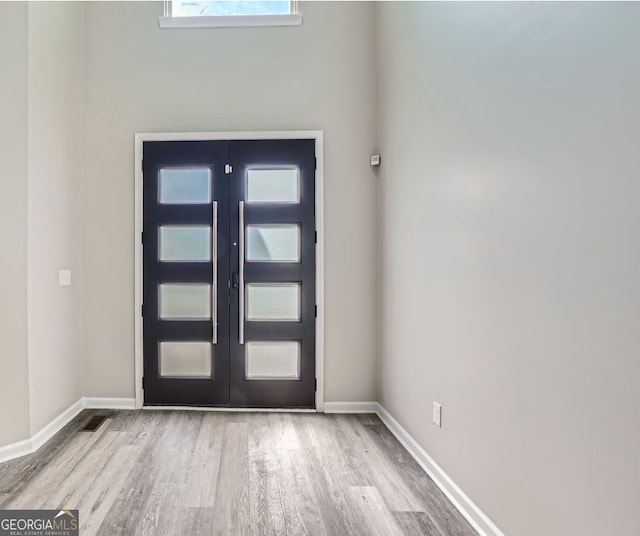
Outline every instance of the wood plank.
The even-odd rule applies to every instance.
[[[361,425],[377,425],[382,423],[375,413],[365,413],[363,414],[355,414],[354,416]]]
[[[61,431],[52,438],[35,453],[7,462],[0,464],[0,493],[6,493],[17,494],[28,486],[34,477],[39,474],[45,466],[61,453],[74,438],[76,432],[84,421],[94,414],[92,410],[85,410],[68,423]]]
[[[175,534],[186,535],[207,535],[215,533],[215,513],[214,508],[198,508],[188,507],[183,510],[182,521],[182,525],[181,529],[176,531]]]
[[[349,500],[354,510],[354,514],[357,518],[360,524],[367,527],[367,533],[371,536],[403,536],[402,532],[377,489],[371,486],[363,487],[351,487],[349,490]]]
[[[214,515],[216,522],[213,534],[218,535],[240,535],[249,533],[249,509],[248,498],[249,494],[248,463],[247,455],[248,445],[248,423],[234,422],[225,422],[219,477],[214,509]],[[227,421],[231,421],[232,417],[227,417]]]
[[[178,534],[183,524],[182,516],[184,511],[181,505],[184,485],[161,480],[157,480],[148,501],[145,504],[142,517],[134,533],[146,536],[162,536],[168,534]]]
[[[213,508],[215,504],[223,441],[223,425],[224,415],[216,413],[205,413],[203,417],[199,434],[197,438],[192,460],[188,471],[187,480],[184,492],[184,506],[188,508]],[[204,512],[198,511],[197,515],[202,516]]]
[[[253,530],[260,534],[269,535],[285,534],[284,512],[282,506],[280,483],[277,478],[277,441],[274,437],[280,434],[277,421],[273,424],[268,413],[252,415],[251,428],[248,438],[248,458],[249,510],[250,524]]]
[[[346,415],[339,423],[348,441],[352,444],[367,467],[367,472],[371,477],[371,484],[376,487],[391,511],[406,511],[417,512],[425,510],[423,504],[406,484],[386,454],[371,437],[366,428],[360,426],[357,417]]]
[[[279,463],[277,473],[280,484],[280,495],[285,525],[286,534],[297,535],[329,536],[324,523],[316,495],[310,477],[309,465],[303,450],[299,448],[292,448],[284,451],[278,458]],[[292,426],[294,422],[289,418]]]
[[[179,412],[174,413],[166,412],[150,412],[149,418],[155,423],[156,434],[151,436],[144,444],[136,463],[133,467],[122,486],[120,494],[116,497],[106,515],[104,521],[96,533],[100,536],[125,536],[136,533],[136,529],[146,513],[145,509],[155,487],[156,481],[164,475],[163,470],[166,457],[166,447],[175,441],[174,428],[179,420],[180,416]]]
[[[427,513],[423,512],[393,512],[392,514],[403,534],[407,536],[443,536],[441,532],[431,519]]]
[[[28,485],[20,492],[15,494],[13,500],[9,502],[7,507],[13,509],[31,509],[46,508],[50,501],[50,494],[61,488],[67,480],[83,475],[76,469],[85,457],[89,456],[94,449],[99,449],[105,435],[109,429],[108,421],[95,432],[88,433],[82,432],[74,434],[72,440],[67,443],[64,452],[64,456],[59,455],[52,457],[49,462],[40,464],[41,470],[33,474]],[[60,507],[59,503],[53,508]]]
[[[476,533],[459,511],[454,507],[438,487],[393,435],[384,424],[366,427],[372,439],[386,455],[397,473],[424,506],[424,510],[443,536],[472,536]]]
[[[349,445],[337,442],[337,417],[322,415],[314,415],[311,419],[299,416],[299,434],[306,459],[306,467],[312,487],[312,492],[316,497],[324,525],[328,534],[366,535],[364,528],[354,517],[348,502],[347,492],[349,487],[369,482],[348,461],[349,456],[344,453],[350,451]]]
[[[107,465],[88,491],[80,500],[77,507],[81,514],[80,518],[81,534],[96,534],[112,506],[123,492],[123,487],[139,458],[142,451],[142,446],[124,445],[114,452]]]
[[[114,456],[122,444],[124,437],[124,433],[107,431],[103,435],[101,441],[96,443],[78,463],[71,474],[62,482],[58,482],[58,487],[49,491],[42,507],[55,509],[61,505],[67,509],[77,509],[81,500],[103,477],[103,473],[109,473]]]

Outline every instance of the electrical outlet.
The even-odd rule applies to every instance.
[[[434,401],[433,404],[433,412],[432,410],[433,416],[433,421],[438,427],[442,426],[441,422],[442,414],[442,406],[438,403]]]
[[[59,273],[59,286],[71,286],[71,270],[60,270]]]

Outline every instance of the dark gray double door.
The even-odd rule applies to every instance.
[[[238,141],[193,141],[143,142],[143,282],[144,398],[145,405],[177,405],[255,407],[315,407],[315,140],[246,140]]]

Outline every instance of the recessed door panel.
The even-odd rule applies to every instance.
[[[300,202],[300,197],[299,170],[296,168],[247,168],[247,188],[246,203],[267,203],[284,204],[291,203],[296,204]]]
[[[246,230],[246,254],[245,258],[246,262],[300,263],[300,229],[298,225],[277,224],[263,225],[247,225]]]
[[[168,342],[160,342],[159,356],[160,362],[160,376],[165,377],[177,377],[210,378],[213,372],[212,367],[212,345],[207,341],[172,341]]]
[[[255,321],[289,321],[296,322],[300,321],[300,285],[297,283],[251,283],[246,286],[246,320]]]
[[[211,262],[211,257],[212,238],[211,235],[211,227],[194,225],[170,226],[159,226],[159,260],[163,262]]]
[[[245,368],[245,378],[251,380],[298,380],[300,376],[300,344],[296,341],[254,341],[245,344],[245,353],[246,357]]]
[[[207,204],[211,202],[212,183],[211,168],[193,165],[191,166],[175,167],[165,166],[161,167],[158,172],[158,179],[159,201],[162,204]]]

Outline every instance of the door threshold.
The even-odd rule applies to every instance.
[[[181,406],[145,406],[141,409],[150,411],[159,410],[169,410],[192,411],[219,412],[242,412],[287,413],[317,413],[317,409],[309,408],[254,408],[248,407],[244,408],[234,407],[217,407]]]

